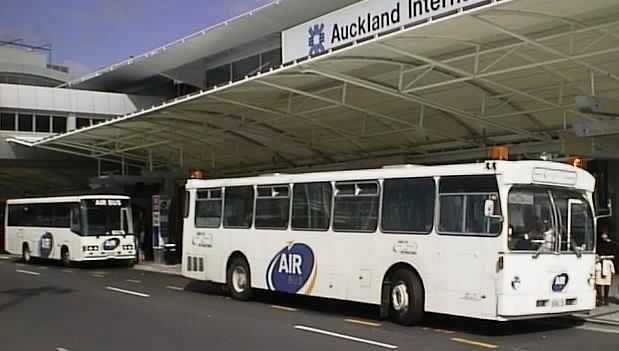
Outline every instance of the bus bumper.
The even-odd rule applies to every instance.
[[[586,311],[592,311],[595,307],[595,293],[592,289],[591,291],[582,291],[576,294],[569,294],[538,296],[524,295],[499,295],[497,314],[501,319],[509,320],[533,318],[540,318],[570,314]]]

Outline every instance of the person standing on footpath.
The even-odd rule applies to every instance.
[[[598,305],[608,305],[608,301],[610,288],[612,284],[612,279],[616,271],[612,260],[612,256],[598,256],[597,262],[595,268],[595,282],[597,290],[597,295]]]

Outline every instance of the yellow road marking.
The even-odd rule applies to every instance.
[[[383,324],[376,322],[368,321],[353,319],[345,319],[345,321],[350,323],[362,325],[367,326],[375,327],[379,327]]]
[[[490,344],[462,338],[452,338],[449,340],[456,342],[462,343],[470,345],[477,346],[485,348],[494,349],[498,348],[498,345]]]
[[[286,311],[291,312],[297,312],[298,310],[298,309],[290,307],[275,305],[271,305],[272,308]]]
[[[441,329],[431,329],[435,332],[446,334],[455,334],[455,332],[453,331]]]

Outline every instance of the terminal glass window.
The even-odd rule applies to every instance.
[[[240,186],[238,187],[227,187],[225,190],[224,217],[224,227],[229,228],[250,228],[252,224],[254,196],[254,190],[252,186]]]
[[[198,190],[195,205],[195,226],[201,228],[219,228],[221,223],[222,211],[222,202],[223,200],[221,188],[215,189],[206,189]]]
[[[51,132],[50,131],[50,116],[48,115],[37,115],[36,118],[36,123],[35,128],[36,132],[47,133]]]
[[[491,236],[499,234],[503,224],[499,218],[485,217],[485,204],[487,200],[492,200],[495,205],[495,215],[500,215],[501,211],[498,193],[498,187],[495,176],[463,176],[461,177],[445,177],[441,179],[439,190],[440,199],[439,203],[440,209],[439,232],[444,234],[467,235],[486,235]]]
[[[76,128],[78,129],[86,127],[89,127],[91,124],[91,122],[89,118],[76,118]]]
[[[292,228],[296,230],[307,230],[324,231],[328,230],[330,223],[332,196],[332,188],[330,183],[326,182],[320,183],[300,183],[294,185],[293,194]]]
[[[287,229],[289,223],[290,201],[290,190],[288,185],[276,185],[272,186],[260,186],[257,188],[256,207],[256,212],[255,227],[258,229]]]
[[[336,183],[336,189],[334,207],[334,220],[333,227],[335,231],[362,232],[375,232],[378,221],[379,193],[379,184],[375,181],[367,181],[363,182],[344,182]]]
[[[276,68],[280,66],[282,62],[282,55],[281,48],[280,48],[265,52],[261,54],[261,70],[263,73],[268,71],[272,68]]]
[[[63,133],[67,131],[67,119],[66,117],[58,116],[53,116],[52,131],[54,133]]]
[[[18,129],[19,131],[32,132],[33,130],[33,115],[29,114],[19,114],[18,119]]]
[[[221,85],[227,83],[231,80],[231,64],[226,64],[221,66],[211,69],[206,72],[206,84],[207,88],[209,88],[217,85]]]
[[[15,131],[16,127],[15,118],[15,114],[13,113],[0,113],[0,130],[13,131]]]
[[[382,229],[384,232],[403,233],[415,233],[426,234],[431,232],[434,220],[435,186],[434,179],[429,178],[409,179],[388,179],[383,182],[383,193]]]
[[[244,79],[245,76],[251,75],[259,71],[260,65],[260,56],[256,55],[234,62],[232,65],[232,77],[234,81]]]

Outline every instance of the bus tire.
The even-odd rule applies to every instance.
[[[135,259],[131,259],[126,261],[126,265],[128,268],[132,268],[136,265],[136,261],[138,260]]]
[[[241,257],[235,257],[232,261],[227,271],[227,288],[233,298],[239,300],[246,301],[250,299],[252,295],[251,280],[251,275],[249,265],[245,259]]]
[[[22,247],[22,261],[25,263],[31,263],[32,261],[31,251],[30,250],[28,244],[24,243]]]
[[[409,269],[401,268],[393,273],[390,278],[391,282],[390,287],[389,309],[391,318],[396,323],[407,326],[413,325],[422,321],[424,313],[424,306],[425,294],[423,285],[418,275]]]
[[[61,259],[62,265],[66,267],[70,267],[72,263],[70,257],[70,253],[68,247],[64,246],[61,249]]]

